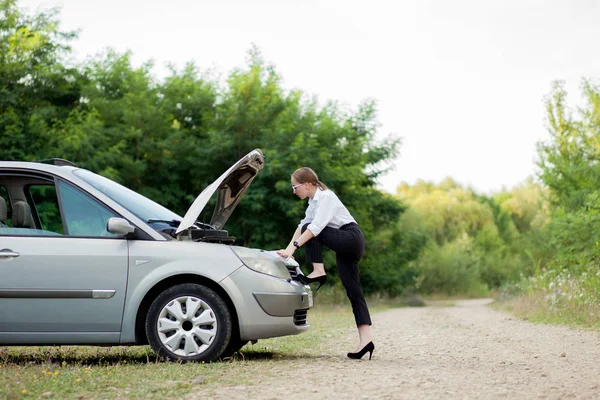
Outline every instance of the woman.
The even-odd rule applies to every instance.
[[[291,257],[298,248],[305,246],[306,259],[313,264],[313,271],[307,276],[300,276],[301,280],[306,284],[315,282],[319,283],[317,290],[326,282],[326,274],[323,262],[322,251],[323,245],[336,252],[336,262],[339,274],[351,304],[358,330],[359,342],[355,352],[346,354],[349,358],[360,359],[369,351],[369,360],[374,350],[370,329],[371,321],[368,309],[363,294],[359,279],[358,264],[364,252],[364,237],[357,223],[336,195],[323,184],[312,169],[304,167],[295,171],[291,177],[291,183],[294,193],[302,199],[309,198],[305,217],[300,223],[286,249],[278,251],[279,255],[286,258]]]

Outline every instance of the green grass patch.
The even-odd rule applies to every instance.
[[[570,327],[600,329],[600,309],[597,307],[592,307],[578,299],[567,299],[558,304],[553,303],[547,299],[548,295],[545,291],[539,291],[534,293],[528,293],[523,295],[497,301],[492,304],[494,308],[509,312],[520,318],[536,323],[559,325],[565,325]]]

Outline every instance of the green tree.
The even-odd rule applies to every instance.
[[[473,236],[485,226],[492,230],[496,229],[491,208],[480,202],[468,191],[467,191],[448,180],[436,187],[419,182],[414,189],[408,186],[400,186],[397,191],[401,199],[405,199],[421,216],[433,239],[440,245],[455,240],[465,234]]]
[[[24,15],[17,6],[16,0],[0,0],[0,158],[7,160],[39,159],[58,155],[50,153],[46,145],[49,139],[49,129],[58,121],[65,120],[80,100],[80,88],[83,80],[77,68],[65,66],[64,57],[70,50],[68,44],[75,36],[75,32],[61,32],[55,9],[32,16]]]
[[[549,189],[552,207],[551,212],[551,221],[548,227],[549,238],[546,249],[553,256],[547,264],[551,268],[564,268],[581,271],[597,268],[599,259],[596,243],[598,239],[596,232],[599,225],[598,215],[600,192],[600,167],[598,162],[600,158],[600,86],[590,80],[584,80],[581,85],[585,101],[583,106],[573,111],[566,103],[566,93],[563,82],[556,82],[547,100],[548,127],[551,137],[549,141],[539,143],[538,148],[540,156],[540,177]]]
[[[438,185],[421,181],[412,186],[402,183],[398,188],[398,196],[405,201],[418,216],[430,240],[418,260],[410,264],[416,272],[416,285],[421,292],[428,293],[441,292],[451,294],[485,294],[488,290],[519,279],[520,274],[531,275],[531,261],[534,245],[539,245],[537,233],[544,222],[544,200],[541,189],[530,181],[508,192],[487,196],[465,189],[451,179],[446,179]],[[517,222],[521,231],[516,228]]]
[[[584,80],[582,84],[583,94],[586,101],[584,106],[575,111],[568,107],[566,103],[567,92],[564,88],[564,82],[555,82],[551,93],[547,99],[547,109],[548,129],[552,139],[548,141],[539,143],[538,148],[540,159],[541,179],[550,190],[553,204],[564,208],[567,212],[580,209],[586,203],[586,199],[589,194],[596,191],[600,186],[600,105],[600,87],[590,80]]]

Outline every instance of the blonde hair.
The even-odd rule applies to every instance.
[[[328,189],[326,185],[318,179],[317,175],[311,168],[307,167],[303,167],[298,169],[291,175],[294,180],[300,184],[308,183],[318,187],[324,190]]]

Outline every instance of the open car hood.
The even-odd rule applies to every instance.
[[[225,224],[253,180],[263,167],[264,163],[264,157],[260,149],[255,149],[243,157],[225,172],[215,181],[204,189],[189,208],[176,231],[177,234],[193,226],[199,216],[215,191],[218,191],[217,202],[210,223],[216,229],[221,229]]]

